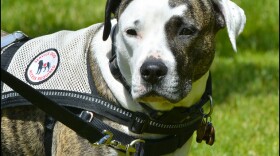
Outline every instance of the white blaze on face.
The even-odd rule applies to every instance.
[[[128,82],[132,87],[132,94],[135,99],[148,89],[146,85],[145,87],[141,82],[140,68],[145,60],[150,57],[161,59],[168,69],[168,72],[165,79],[169,79],[168,83],[170,83],[178,77],[176,71],[176,62],[174,56],[171,51],[166,40],[165,24],[169,21],[171,17],[176,15],[181,16],[183,15],[184,11],[186,11],[186,6],[182,5],[174,8],[169,7],[169,0],[133,0],[121,15],[119,21],[118,33],[122,33],[117,35],[116,43],[120,69],[123,75]],[[138,36],[131,36],[127,35],[126,31],[130,29],[136,30]]]

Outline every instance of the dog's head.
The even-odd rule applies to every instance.
[[[236,37],[242,32],[246,20],[243,10],[234,3],[229,0],[133,0],[108,0],[106,7],[106,14],[103,38],[105,41],[110,34],[111,26],[110,19],[111,13],[115,14],[118,21],[115,32],[115,41],[114,45],[116,50],[118,63],[121,72],[124,77],[131,88],[131,93],[134,100],[151,104],[167,104],[171,105],[182,101],[191,92],[194,83],[200,80],[203,76],[207,74],[214,57],[215,49],[215,35],[218,30],[226,26],[228,31],[229,37],[233,47],[236,51],[235,41]]]

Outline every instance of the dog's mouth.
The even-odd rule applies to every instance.
[[[146,96],[138,99],[138,101],[146,105],[155,110],[162,111],[167,111],[172,109],[180,102],[175,102],[175,103],[164,97],[156,95],[149,95],[151,96]]]
[[[152,108],[156,110],[167,111],[165,110],[170,110],[176,106],[181,104],[182,99],[183,99],[187,96],[191,89],[191,84],[185,84],[186,86],[178,88],[156,89],[152,89],[148,90],[147,88],[146,92],[142,92],[141,94],[138,94],[138,96],[136,99],[136,101],[143,103]]]
[[[138,99],[138,101],[144,104],[145,104],[151,108],[157,110],[164,110],[173,108],[173,106],[171,106],[175,103],[173,103],[169,100],[164,97],[157,95],[152,95],[148,96],[145,96],[141,98]]]
[[[145,102],[143,101],[148,102],[159,102],[168,101],[169,104],[174,104],[178,102],[181,98],[176,95],[172,96],[169,92],[169,94],[165,92],[161,91],[163,92],[159,92],[154,90],[151,91],[146,93],[142,95],[138,98],[139,100]]]

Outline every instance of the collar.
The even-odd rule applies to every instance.
[[[131,90],[131,88],[130,87],[123,76],[122,75],[118,66],[116,57],[115,46],[115,40],[116,26],[118,25],[114,25],[112,28],[111,33],[112,47],[111,54],[111,58],[109,60],[109,67],[111,72],[115,79],[121,82],[128,92],[129,94]]]

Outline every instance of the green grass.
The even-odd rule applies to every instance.
[[[64,29],[71,30],[75,30],[83,28],[98,22],[102,22],[104,17],[105,0],[40,0],[1,0],[1,29],[6,30],[4,31],[12,32],[16,30],[20,30],[33,37],[40,36],[46,34],[52,33]]]
[[[216,130],[216,143],[211,147],[204,144],[199,144],[194,141],[191,152],[191,156],[201,155],[210,156],[214,155],[229,156],[241,155],[250,156],[273,156],[279,155],[279,124],[279,90],[278,85],[279,73],[278,75],[279,56],[278,52],[274,51],[265,53],[257,53],[253,51],[244,51],[237,54],[234,58],[218,57],[216,58],[212,67],[213,85],[213,97],[215,105],[212,120]]]
[[[233,156],[237,155],[254,156],[274,156],[279,155],[279,67],[279,0],[253,1],[233,0],[244,9],[247,17],[247,24],[243,32],[237,41],[238,53],[234,53],[232,49],[225,30],[218,33],[217,37],[216,56],[213,64],[211,68],[213,83],[213,87],[214,111],[212,116],[212,120],[216,130],[216,141],[213,146],[209,146],[204,143],[199,144],[195,142],[195,136],[190,154],[192,156],[202,155],[209,156]],[[33,37],[39,36],[58,31],[63,29],[74,30],[86,27],[94,23],[102,22],[104,17],[104,12],[105,0],[81,0],[77,1],[67,0],[62,1],[52,0],[45,0],[41,1],[33,0],[1,0],[1,29],[11,32],[17,30],[21,30]]]

